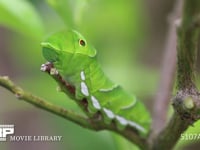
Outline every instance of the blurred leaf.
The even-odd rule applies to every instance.
[[[23,71],[23,74],[25,77],[28,76],[35,74],[36,76],[39,72],[40,74],[40,65],[45,62],[41,52],[41,47],[40,45],[41,39],[33,39],[23,35],[24,34],[11,34],[9,38],[10,41],[9,42],[8,50],[6,51],[9,51],[9,56],[11,59],[14,66],[13,71],[15,72],[19,71]],[[33,59],[30,59],[31,58]]]
[[[68,26],[72,26],[73,22],[72,17],[72,7],[70,7],[70,1],[68,0],[46,0],[49,5],[58,13],[63,20]]]
[[[82,17],[83,11],[86,9],[87,3],[88,0],[47,0],[47,2],[51,7],[55,9],[57,13],[58,13],[65,23],[65,24],[71,28],[75,28],[73,27],[76,26],[80,24]]]
[[[43,29],[43,25],[40,18],[35,9],[28,1],[24,0],[0,0],[0,24],[1,24],[14,30],[18,32],[22,33],[26,35],[40,40],[43,35],[44,30]]]
[[[146,25],[144,24],[145,16],[142,12],[142,2],[139,0],[133,0],[135,1],[129,0],[98,0],[89,2],[85,10],[82,14],[82,19],[83,17],[81,24],[79,24],[79,28],[83,31],[85,32],[84,35],[88,35],[92,33],[91,32],[98,36],[99,38],[103,38],[103,45],[108,44],[104,42],[111,42],[116,44],[120,43],[119,45],[123,43],[124,41],[129,40],[130,40],[135,43],[136,42],[132,39],[136,37],[138,39],[142,37],[143,35],[144,28],[142,28]]]
[[[116,150],[139,150],[139,148],[135,145],[119,135],[118,135],[114,133],[112,133],[112,136],[114,140],[116,148]]]

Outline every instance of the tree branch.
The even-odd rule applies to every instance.
[[[197,57],[197,48],[199,32],[199,27],[197,24],[199,23],[200,7],[200,1],[196,0],[185,0],[184,2],[183,15],[181,24],[177,31],[178,37],[178,43],[177,47],[178,53],[178,62],[177,79],[178,89],[181,90],[188,88],[193,88],[194,86],[194,81],[195,65]]]
[[[153,122],[152,127],[153,135],[151,136],[155,136],[158,132],[159,133],[166,123],[167,113],[168,110],[173,88],[174,82],[174,78],[176,67],[176,29],[175,20],[179,17],[180,17],[182,5],[182,0],[177,0],[174,6],[173,12],[169,15],[169,22],[168,33],[165,45],[163,60],[161,71],[161,76],[160,83],[157,94],[155,100],[154,107]]]
[[[18,86],[13,83],[7,76],[0,76],[0,86],[4,87],[5,88],[14,94],[15,94],[16,98],[23,100],[36,106],[40,108],[48,111],[60,116],[77,124],[83,127],[92,129],[93,128],[90,123],[88,119],[84,116],[82,116],[76,113],[65,109],[54,105],[55,104],[50,103],[47,101],[39,97],[32,95],[32,94],[25,91]]]
[[[180,137],[180,134],[184,132],[190,124],[189,125],[188,121],[182,120],[178,114],[173,114],[173,115],[167,126],[159,135],[156,139],[152,149],[155,150],[168,150],[172,149],[172,148],[176,143]]]
[[[177,82],[178,90],[177,94],[173,99],[173,104],[175,111],[171,119],[167,125],[154,140],[152,149],[157,150],[161,149],[164,150],[172,149],[180,137],[181,133],[185,131],[190,125],[200,118],[199,112],[200,110],[200,95],[194,83],[194,78],[197,49],[198,38],[199,34],[199,21],[198,21],[200,13],[200,0],[184,0],[182,19],[179,26],[177,30],[178,39],[177,44],[178,59],[177,66]]]

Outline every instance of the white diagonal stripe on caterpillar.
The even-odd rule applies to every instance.
[[[147,132],[146,131],[143,127],[136,123],[132,121],[128,120],[121,116],[117,115],[116,115],[110,110],[106,108],[103,108],[103,110],[107,116],[108,117],[111,119],[112,119],[116,118],[119,122],[120,124],[125,125],[129,125],[136,128],[137,129],[143,132]]]
[[[116,118],[119,122],[119,123],[123,125],[127,125],[128,123],[128,121],[124,118],[120,116],[117,115]]]
[[[81,93],[86,96],[89,96],[89,93],[87,85],[86,86],[85,82],[81,82]]]
[[[85,75],[84,71],[81,71],[80,75],[81,79],[81,80],[85,80]]]
[[[106,108],[103,108],[103,110],[107,116],[108,118],[113,119],[115,118],[115,114],[110,110]]]
[[[91,96],[91,100],[94,107],[99,110],[100,108],[101,110],[101,107],[97,99],[93,96]]]
[[[137,129],[143,132],[146,132],[146,129],[136,123],[132,121],[128,121],[128,125],[129,125],[136,128]]]

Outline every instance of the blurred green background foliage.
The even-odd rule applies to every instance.
[[[156,2],[152,0],[148,2],[141,0],[48,0],[44,1],[36,0],[0,0],[0,75],[6,75],[13,79],[17,84],[36,95],[40,96],[55,104],[65,108],[81,112],[79,108],[67,97],[62,93],[56,91],[56,83],[48,76],[40,71],[40,65],[46,62],[42,56],[40,42],[48,35],[64,28],[72,28],[77,30],[83,34],[87,40],[95,46],[98,52],[98,57],[103,69],[110,78],[117,83],[121,84],[127,91],[134,94],[146,104],[151,111],[152,107],[152,100],[156,95],[159,79],[159,71],[161,66],[164,41],[166,32],[166,16],[171,10],[173,4],[172,0],[165,2]],[[98,133],[84,129],[70,122],[49,113],[36,108],[24,102],[17,101],[15,97],[4,89],[0,87],[0,98],[1,102],[0,109],[0,124],[15,124],[15,135],[59,135],[63,136],[62,142],[6,142],[0,145],[0,149],[15,150],[33,150],[37,149],[48,150],[60,149],[71,150],[100,150],[105,149],[109,150],[124,149],[138,149],[120,137],[115,138],[108,132],[104,131]]]

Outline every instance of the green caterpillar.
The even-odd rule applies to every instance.
[[[88,107],[89,114],[93,115],[98,112],[101,114],[105,123],[109,124],[112,122],[116,123],[117,127],[122,130],[126,127],[129,126],[133,128],[143,134],[148,132],[151,120],[149,114],[143,104],[131,95],[124,91],[122,87],[114,83],[108,78],[105,75],[96,59],[96,50],[92,46],[88,44],[86,40],[81,34],[76,31],[72,30],[67,30],[55,33],[49,37],[43,42],[41,44],[43,48],[43,55],[47,61],[53,64],[56,69],[63,78],[67,82],[75,87],[75,100],[78,101],[83,99],[87,99]]]

